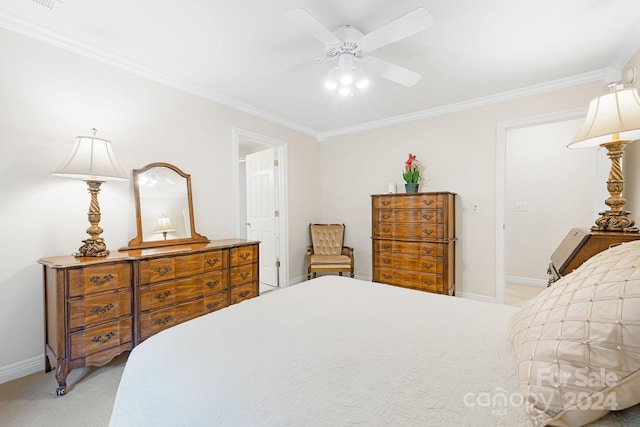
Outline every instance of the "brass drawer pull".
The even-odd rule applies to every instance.
[[[212,289],[219,285],[219,280],[215,280],[213,281],[207,281],[205,284],[211,289]]]
[[[240,292],[239,296],[243,298],[247,297],[251,292],[249,291],[243,291],[241,292]]]
[[[219,259],[218,258],[214,258],[212,259],[208,259],[204,262],[207,262],[205,263],[212,267],[216,265],[219,261]]]
[[[423,279],[422,282],[427,285],[432,285],[435,283],[432,280],[428,279]]]
[[[385,228],[383,228],[382,231],[383,233],[387,233],[391,232],[391,229]]]
[[[390,264],[393,262],[391,261],[393,260],[389,259],[386,258],[381,261],[385,264]]]
[[[430,229],[423,229],[423,233],[429,235],[434,233],[434,231]]]
[[[163,318],[156,319],[154,322],[155,325],[163,326],[173,321],[173,317],[169,315],[168,315]]]
[[[382,214],[382,219],[386,220],[391,218],[391,215],[388,215],[384,214],[383,216]]]
[[[433,215],[423,214],[423,219],[428,220],[429,220],[433,219]]]
[[[424,250],[427,254],[431,254],[436,253],[436,249],[432,248],[424,248]]]
[[[102,307],[99,305],[91,307],[90,311],[93,313],[100,315],[104,314],[108,311],[114,307],[113,304],[109,303]]]
[[[157,273],[158,275],[163,276],[170,271],[172,270],[171,266],[166,266],[164,267],[156,267],[153,271]]]
[[[392,248],[393,247],[389,244],[383,244],[382,247],[383,249],[387,250]]]
[[[434,264],[430,263],[424,263],[422,264],[423,268],[425,268],[430,269],[434,267]]]
[[[392,277],[392,275],[387,274],[383,274],[383,278],[387,279],[391,279]]]
[[[109,332],[105,335],[104,339],[101,335],[94,336],[92,339],[92,342],[95,343],[101,343],[103,344],[107,342],[114,336],[115,336],[115,333],[111,332]]]
[[[422,201],[424,205],[429,206],[432,204],[433,204],[434,201],[432,200],[424,200]]]
[[[245,261],[251,257],[251,252],[247,252],[239,255],[241,259],[245,260]]]
[[[215,302],[206,304],[209,311],[213,311],[217,309],[219,307],[220,303],[219,301],[215,301]]]
[[[113,275],[109,274],[108,274],[102,277],[98,276],[93,276],[90,278],[90,282],[97,285],[102,285],[108,282],[113,279]]]
[[[163,301],[173,293],[170,291],[165,291],[167,292],[155,294],[155,298],[157,299],[161,302]]]
[[[387,206],[392,203],[389,201],[381,201],[381,203],[383,206]]]
[[[246,279],[246,278],[251,276],[251,273],[249,272],[244,272],[240,273],[241,280],[242,279]]]

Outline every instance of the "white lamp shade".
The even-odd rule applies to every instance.
[[[171,223],[168,217],[160,217],[152,233],[156,233],[171,232],[176,230]]]
[[[584,123],[573,139],[567,146],[571,148],[593,147],[607,142],[611,142],[614,134],[619,134],[617,139],[633,141],[640,138],[640,97],[636,88],[623,88],[609,93],[592,100]]]
[[[92,136],[79,136],[76,140],[75,144],[70,154],[67,158],[55,171],[51,172],[52,175],[87,180],[103,181],[110,180],[125,180],[129,177],[116,160],[110,141]]]

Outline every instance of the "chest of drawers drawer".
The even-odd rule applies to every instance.
[[[258,276],[258,264],[248,264],[230,268],[230,284],[232,287],[240,285],[245,283],[252,282],[256,281]]]
[[[437,274],[442,274],[444,269],[443,267],[444,263],[442,258],[430,257],[423,257],[415,255],[399,254],[388,254],[383,253],[375,255],[374,260],[376,266],[404,270],[410,270],[418,272],[425,272]]]
[[[247,299],[249,299],[258,296],[258,286],[253,283],[248,283],[242,285],[231,288],[230,293],[230,300],[231,304],[235,304]]]
[[[393,223],[373,222],[373,231],[374,237],[390,239],[432,240],[444,237],[444,225],[412,223]]]
[[[385,196],[375,196],[372,207],[375,209],[387,208],[404,209],[408,208],[415,209],[432,208],[430,209],[441,208],[445,206],[447,195],[441,194],[419,194],[407,196],[401,196],[401,197],[389,195]]]
[[[393,240],[379,240],[375,240],[373,244],[374,248],[374,253],[401,253],[417,255],[423,255],[437,257],[443,257],[445,245],[436,243],[420,242],[409,242]]]
[[[402,223],[442,224],[444,221],[444,214],[443,210],[425,209],[375,209],[373,215],[374,220],[384,223],[395,223],[393,222]]]
[[[377,282],[416,289],[430,292],[441,293],[447,293],[448,289],[445,289],[444,278],[440,275],[410,271],[389,269],[381,267],[377,269],[374,274],[373,280]]]

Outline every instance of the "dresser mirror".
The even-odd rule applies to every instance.
[[[206,237],[198,234],[195,229],[193,211],[190,175],[185,173],[175,166],[167,163],[152,163],[140,169],[133,169],[134,199],[135,197],[137,235],[124,250],[157,247],[171,245],[208,242]]]

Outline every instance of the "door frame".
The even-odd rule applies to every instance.
[[[496,198],[495,215],[496,219],[495,228],[495,279],[496,283],[495,290],[495,302],[503,304],[504,302],[506,280],[505,267],[505,197],[506,175],[506,154],[507,132],[514,129],[554,123],[555,122],[573,120],[586,117],[587,107],[581,107],[573,109],[516,119],[497,123],[496,148]]]
[[[258,144],[270,147],[275,149],[278,164],[274,176],[274,182],[276,189],[276,199],[273,207],[280,213],[276,220],[276,228],[278,235],[277,243],[280,263],[278,285],[283,288],[289,286],[289,258],[288,195],[288,178],[287,145],[285,141],[280,140],[240,128],[232,127],[232,182],[233,196],[234,226],[235,238],[241,236],[241,227],[247,227],[240,220],[240,197],[241,193],[239,171],[239,157],[240,140],[246,140]]]

